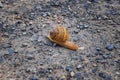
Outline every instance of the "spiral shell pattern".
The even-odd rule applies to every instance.
[[[50,38],[56,41],[63,42],[64,42],[68,40],[68,33],[66,29],[66,28],[59,26],[50,31]]]

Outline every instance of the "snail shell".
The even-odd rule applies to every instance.
[[[66,28],[58,26],[59,27],[57,27],[54,29],[50,31],[50,35],[51,39],[52,39],[59,42],[64,42],[68,40],[68,33],[66,29]]]
[[[50,31],[50,36],[48,36],[49,40],[58,44],[65,47],[70,49],[73,50],[77,50],[78,48],[78,46],[72,42],[68,41],[68,30],[67,32],[66,28],[58,26],[58,27],[55,28]]]

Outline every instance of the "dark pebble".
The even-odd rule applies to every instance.
[[[34,59],[34,56],[32,54],[28,54],[27,57],[28,60],[30,60]]]
[[[56,2],[52,1],[50,3],[51,6],[57,6],[55,7],[61,6],[61,2],[59,1],[54,1]]]
[[[35,12],[36,11],[40,11],[42,9],[41,5],[36,4],[34,7]]]
[[[15,62],[14,62],[11,64],[15,67],[17,67],[19,65]]]
[[[18,53],[18,49],[17,51],[16,49],[14,53]]]
[[[81,73],[75,73],[75,75],[74,75],[76,79],[77,80],[82,80],[82,78]]]
[[[3,22],[0,21],[0,30],[4,29],[3,28]]]
[[[44,45],[50,46],[54,46],[54,43],[53,43],[49,41],[43,41]],[[55,44],[55,46],[56,46],[56,45]]]
[[[108,59],[112,58],[112,54],[105,54],[101,56],[105,59],[107,59],[110,58]]]
[[[101,51],[101,48],[100,47],[96,47],[97,52],[98,51]]]
[[[85,2],[84,1],[83,6],[85,9],[89,9],[90,7],[90,3]]]
[[[107,50],[112,51],[114,49],[114,45],[112,44],[108,44],[106,47]]]
[[[91,2],[95,2],[95,0],[88,0]]]
[[[98,69],[98,68],[97,67],[91,70],[93,71],[91,72],[96,73]]]
[[[4,58],[0,57],[0,62],[1,64],[4,60]]]
[[[98,2],[100,0],[88,0],[91,2]]]
[[[79,31],[79,29],[75,29],[74,32],[75,33],[77,34]]]
[[[105,53],[99,52],[99,55],[103,55]]]
[[[99,52],[95,52],[94,55],[97,55],[95,56],[99,55]]]
[[[116,12],[114,10],[110,10],[106,12],[106,14],[111,15],[116,15]]]
[[[66,66],[66,71],[71,72],[72,71],[72,67],[70,66]]]
[[[111,75],[107,75],[105,79],[106,80],[112,80],[112,76]]]
[[[87,57],[94,57],[94,54],[88,54]]]
[[[44,17],[50,16],[50,12],[43,12],[41,15]]]
[[[109,54],[108,57],[110,59],[114,56],[111,54]]]
[[[36,77],[32,77],[32,78],[29,79],[31,80],[40,80]]]
[[[51,68],[49,68],[47,69],[49,73],[53,72],[53,69]]]
[[[12,54],[16,51],[12,48],[8,48],[7,50],[9,54]]]
[[[42,68],[39,72],[39,74],[42,78],[43,77],[46,75],[47,71],[43,69]]]
[[[47,79],[50,80],[54,80],[54,78],[55,77],[51,76]]]
[[[99,77],[105,78],[106,77],[105,73],[101,72],[97,74],[99,75]]]
[[[3,48],[10,48],[11,46],[11,45],[7,43],[3,45]]]
[[[83,29],[89,28],[89,25],[84,24],[79,26],[76,28]]]
[[[105,59],[109,58],[108,57],[108,55],[105,54],[101,56],[104,58]]]
[[[108,61],[104,60],[97,60],[98,63],[108,63]]]

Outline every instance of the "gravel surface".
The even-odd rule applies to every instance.
[[[120,0],[0,0],[0,80],[120,80]],[[75,42],[80,47],[84,47],[84,50],[80,50],[74,51],[67,49],[49,41],[46,37],[49,33],[49,31],[57,25],[61,25],[67,28],[69,35],[69,40]]]

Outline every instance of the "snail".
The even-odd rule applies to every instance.
[[[69,38],[68,32],[65,27],[64,27],[59,26],[55,28],[50,31],[50,35],[48,36],[49,40],[58,44],[65,47],[70,49],[73,50],[77,50],[78,48],[78,46],[72,42],[67,40],[69,39],[68,36]]]

